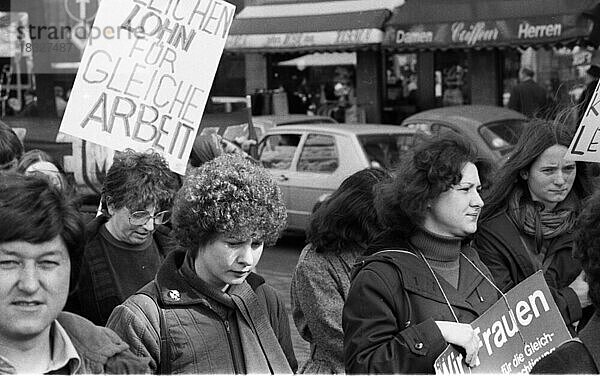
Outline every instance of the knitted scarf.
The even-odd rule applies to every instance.
[[[534,236],[536,243],[536,253],[540,250],[544,240],[553,238],[561,235],[573,228],[578,212],[574,194],[569,194],[565,200],[557,205],[555,209],[551,211],[543,211],[543,205],[524,196],[522,188],[515,188],[508,199],[508,215],[522,232],[528,235]]]

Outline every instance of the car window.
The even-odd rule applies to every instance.
[[[260,145],[259,150],[259,159],[264,167],[271,169],[289,169],[291,165],[293,158],[301,138],[301,134],[279,134],[267,136]]]
[[[405,125],[407,128],[416,130],[417,131],[423,132],[429,135],[434,135],[438,134],[443,130],[449,130],[450,128],[443,124],[435,123],[410,123]]]
[[[248,128],[248,124],[242,124],[238,125],[230,126],[224,131],[223,137],[229,140],[235,140],[239,138],[243,138],[247,139],[249,136]],[[259,140],[262,138],[263,132],[262,127],[254,125],[254,127],[257,139]]]
[[[334,136],[326,135],[310,134],[307,138],[302,149],[298,164],[298,171],[306,172],[327,173],[335,172],[339,165],[339,159]]]
[[[492,150],[498,150],[503,155],[511,151],[517,143],[525,125],[524,120],[510,119],[482,125],[479,129],[480,134],[484,140]]]
[[[278,123],[277,126],[288,125],[309,124],[320,124],[324,123],[331,124],[338,123],[332,118],[315,118],[313,119],[309,118],[305,118],[307,119],[295,120],[283,121]]]
[[[389,169],[393,167],[399,160],[400,156],[414,145],[415,140],[413,134],[371,134],[369,135],[362,135],[358,136],[359,141],[372,167],[379,167]]]

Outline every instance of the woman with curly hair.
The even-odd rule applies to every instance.
[[[573,135],[565,125],[532,119],[526,126],[518,143],[506,162],[497,173],[486,199],[486,204],[474,244],[482,260],[486,263],[499,287],[506,292],[536,272],[542,270],[551,292],[566,324],[574,331],[574,324],[579,321],[580,328],[590,313],[588,308],[584,314],[582,310],[590,305],[587,295],[588,287],[581,274],[581,267],[572,257],[574,223],[582,207],[582,200],[590,194],[591,187],[585,163],[564,160]]]
[[[182,248],[169,254],[153,281],[116,308],[109,319],[107,326],[117,332],[130,346],[138,356],[151,358],[151,367],[154,373],[163,374],[177,373],[202,374],[291,373],[297,366],[291,341],[289,324],[285,307],[273,288],[266,284],[263,278],[253,272],[261,256],[264,246],[273,245],[285,227],[286,213],[280,189],[266,170],[238,156],[229,154],[218,157],[189,172],[182,187],[177,194],[173,210],[173,234]]]
[[[386,229],[369,246],[364,258],[356,267],[343,311],[345,369],[349,373],[371,374],[376,373],[434,373],[434,362],[449,343],[464,349],[466,363],[472,367],[478,365],[479,336],[469,324],[489,308],[498,298],[498,292],[485,265],[481,262],[475,250],[469,246],[467,238],[477,230],[477,219],[484,204],[480,196],[481,183],[479,173],[486,164],[477,160],[475,150],[463,141],[453,136],[424,140],[402,159],[391,179],[378,185],[375,200],[378,217]]]
[[[307,234],[308,245],[303,249],[291,281],[291,291],[293,318],[301,336],[311,344],[310,359],[300,368],[300,373],[317,374],[333,374],[344,373],[343,352],[342,309],[347,296],[350,283],[350,272],[356,258],[365,250],[367,245],[382,229],[378,222],[376,212],[373,206],[373,186],[389,177],[388,173],[379,169],[369,168],[357,172],[344,180],[340,186],[312,215]]]
[[[74,295],[70,297],[66,309],[82,316],[99,325],[105,325],[113,309],[140,288],[152,280],[165,256],[176,247],[169,236],[170,229],[164,225],[169,221],[170,211],[175,193],[179,187],[179,176],[170,170],[165,159],[159,153],[142,153],[128,150],[124,152],[115,154],[114,161],[105,178],[102,191],[104,204],[107,208],[106,213],[97,217],[86,226],[86,242],[78,285]]]
[[[600,315],[597,311],[600,307],[600,193],[595,193],[587,202],[576,222],[574,234],[574,243],[573,256],[580,263],[589,287],[588,296],[596,310],[587,324],[578,334],[579,339],[566,342],[553,352],[539,361],[532,369],[531,374],[600,374],[600,338],[598,334],[600,330]]]

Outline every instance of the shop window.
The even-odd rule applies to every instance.
[[[305,172],[328,173],[334,172],[339,167],[339,159],[334,136],[310,134],[304,144],[298,163],[298,171]]]
[[[417,111],[417,92],[418,88],[417,75],[417,54],[392,54],[387,56],[386,61],[386,85],[383,122],[390,124],[400,124],[403,119],[411,115]]]
[[[300,141],[301,135],[296,134],[269,135],[261,144],[259,150],[259,159],[263,166],[270,169],[290,169],[296,150]]]
[[[435,53],[435,73],[436,85],[435,89],[437,106],[449,106],[471,104],[470,92],[468,60],[467,52],[463,51],[445,51]]]

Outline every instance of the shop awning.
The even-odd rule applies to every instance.
[[[278,63],[279,66],[295,66],[299,69],[303,69],[310,66],[329,66],[352,65],[356,65],[357,61],[357,57],[355,52],[332,52],[330,53],[315,53],[302,56],[292,59],[284,61]]]
[[[338,1],[307,2],[288,4],[276,4],[246,7],[234,18],[225,49],[231,52],[279,52],[302,51],[333,51],[356,50],[380,45],[384,35],[383,26],[394,8],[403,4],[405,0],[378,0],[374,1],[354,0],[336,0]]]
[[[383,46],[389,49],[406,51],[415,50],[429,50],[459,48],[473,48],[477,49],[513,46],[524,47],[569,46],[586,44],[586,38],[590,31],[591,21],[581,14],[594,6],[599,0],[465,0],[461,2],[441,0],[407,0],[406,4],[396,10],[385,26],[386,32]]]

